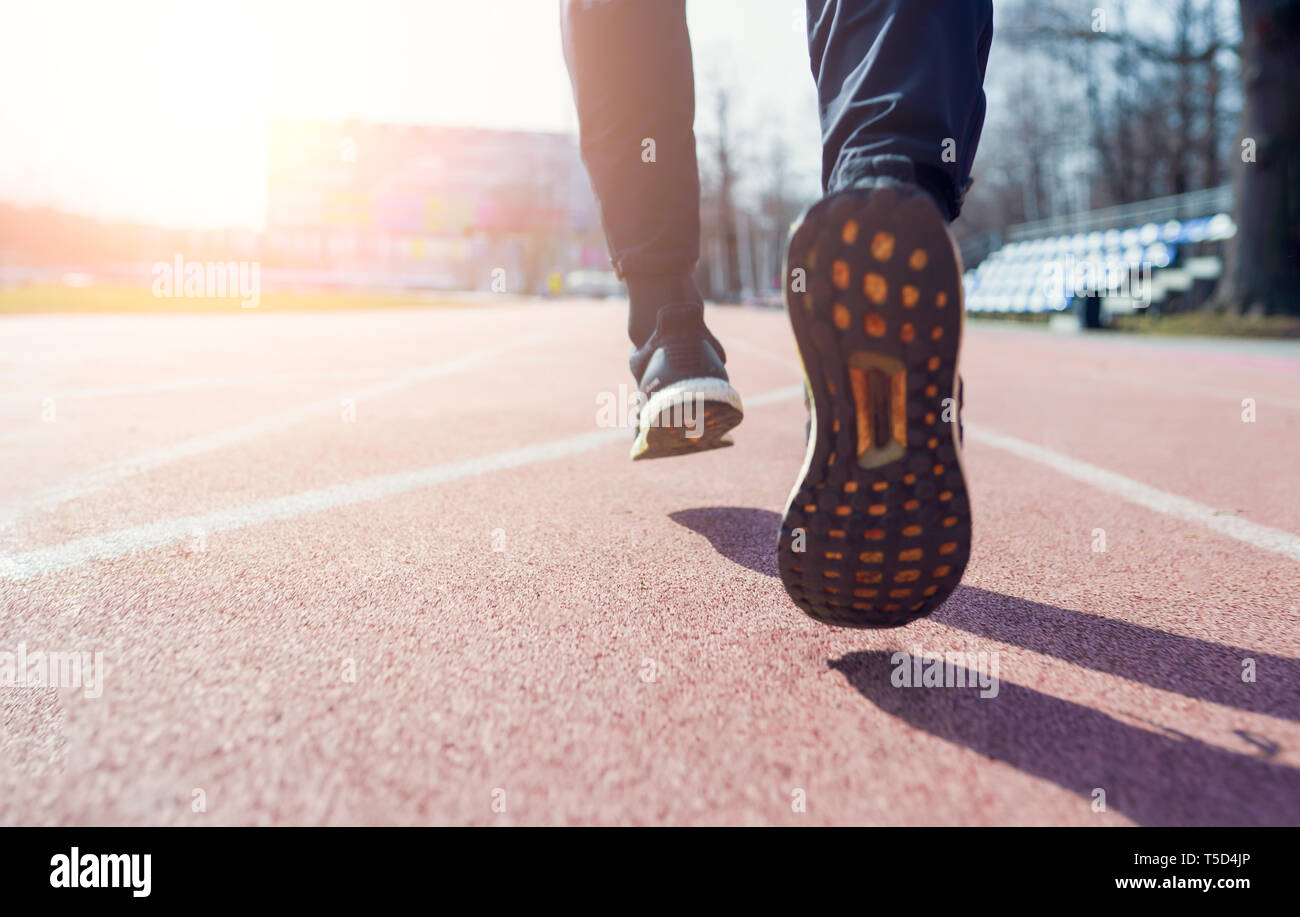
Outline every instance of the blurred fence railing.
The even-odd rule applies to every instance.
[[[1200,190],[1095,210],[1057,216],[1010,226],[1005,230],[1005,239],[1010,242],[1032,240],[1046,237],[1085,232],[1102,231],[1165,221],[1188,219],[1218,212],[1231,212],[1233,201],[1233,186],[1226,185],[1215,188]]]

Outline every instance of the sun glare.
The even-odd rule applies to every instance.
[[[61,175],[60,187],[49,189],[22,182],[11,164],[6,183],[37,202],[176,226],[262,225],[266,210],[267,151],[270,126],[277,117],[565,130],[573,124],[553,4],[521,2],[486,5],[455,3],[203,3],[170,1],[111,4],[33,4],[13,14],[15,33],[32,39],[16,43],[8,66],[0,62],[0,75],[28,73],[25,92],[12,94],[3,113],[13,149],[40,150],[39,163],[27,163],[26,172]],[[51,74],[35,81],[30,73]]]

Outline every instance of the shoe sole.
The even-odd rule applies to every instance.
[[[676,382],[654,393],[639,413],[637,434],[631,452],[632,460],[660,458],[706,451],[733,445],[724,436],[744,419],[740,395],[724,380],[712,377],[700,377]]]
[[[781,578],[794,603],[814,619],[837,626],[878,628],[902,626],[937,609],[958,585],[970,555],[971,522],[957,421],[956,385],[963,318],[960,256],[933,201],[920,190],[886,188],[848,191],[813,205],[792,232],[785,265],[786,305],[812,398],[812,425],[803,467],[786,507],[777,548]],[[804,269],[802,290],[793,271]]]

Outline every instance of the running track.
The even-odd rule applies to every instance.
[[[629,432],[596,426],[596,396],[628,382],[620,308],[576,302],[360,313],[0,318],[0,651],[102,651],[105,669],[102,697],[75,687],[0,687],[0,822],[24,824],[1300,824],[1300,354],[1294,345],[1160,341],[969,325],[964,365],[976,547],[962,587],[934,617],[897,631],[834,631],[805,618],[783,596],[772,551],[779,514],[802,456],[804,411],[786,317],[778,311],[711,309],[748,411],[731,450],[656,462],[628,462]],[[1000,689],[892,687],[893,652],[932,658],[961,651],[986,674],[996,662]],[[1242,422],[1244,398],[1254,399],[1256,422]]]

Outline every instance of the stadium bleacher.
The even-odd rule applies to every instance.
[[[1013,227],[1007,231],[1008,241],[963,275],[966,307],[970,313],[1059,313],[1074,310],[1078,300],[1095,298],[1106,312],[1114,314],[1144,309],[1190,289],[1197,280],[1214,280],[1223,269],[1219,244],[1237,232],[1223,188]],[[1161,220],[1148,219],[1138,223],[1135,218],[1167,215],[1180,214]]]

